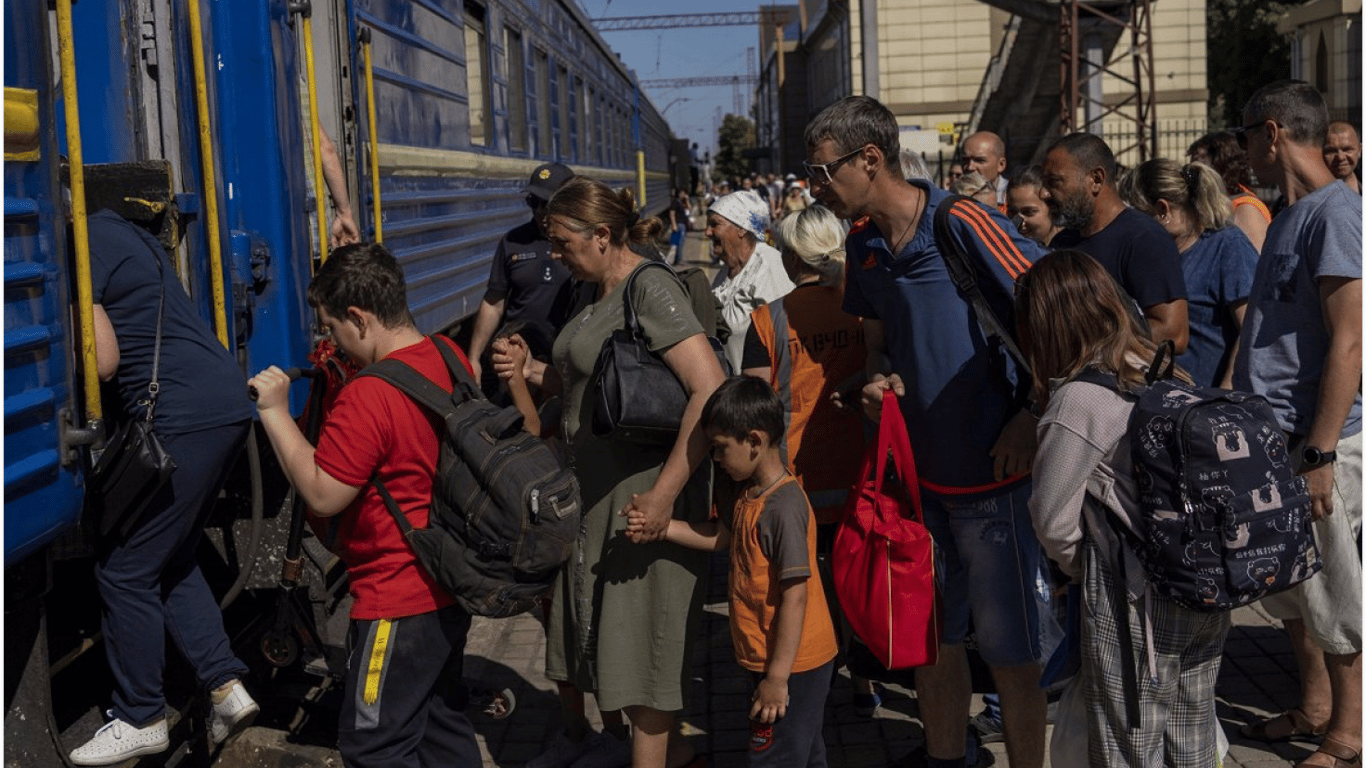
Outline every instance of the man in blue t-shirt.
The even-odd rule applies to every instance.
[[[926,764],[934,768],[963,765],[970,689],[963,644],[971,611],[980,653],[991,667],[1000,694],[1011,766],[1037,768],[1043,763],[1045,696],[1039,687],[1040,619],[1035,591],[1041,552],[1027,509],[1036,422],[1025,407],[1020,377],[1008,357],[987,337],[969,303],[956,291],[936,242],[933,219],[946,194],[924,182],[907,183],[899,165],[899,129],[893,113],[871,97],[849,97],[823,110],[806,129],[807,169],[814,197],[842,218],[856,221],[847,241],[845,310],[863,317],[871,385],[864,390],[865,406],[874,416],[883,389],[897,391],[918,464],[926,524],[943,550],[946,569],[943,600],[945,611],[938,664],[916,669],[916,685],[926,736]],[[993,283],[983,294],[997,297],[996,314],[1008,319],[1014,281],[1039,254],[1036,244],[1021,237],[999,212],[970,202],[955,207],[949,219],[952,236],[977,262],[980,280]]]
[[[1049,148],[1043,167],[1045,181],[1040,193],[1060,231],[1049,245],[1054,249],[1075,249],[1086,253],[1103,265],[1142,311],[1154,341],[1171,340],[1178,354],[1185,351],[1189,338],[1187,295],[1178,251],[1172,238],[1153,218],[1125,206],[1115,186],[1116,164],[1112,151],[1101,138],[1081,131],[1061,138]]]
[[[1323,567],[1319,574],[1288,591],[1263,599],[1265,609],[1283,622],[1295,648],[1301,679],[1301,699],[1297,708],[1243,728],[1246,736],[1270,741],[1324,732],[1322,747],[1304,765],[1358,765],[1362,734],[1362,641],[1360,537],[1362,504],[1361,374],[1362,304],[1362,199],[1337,179],[1322,161],[1321,148],[1328,122],[1326,105],[1314,87],[1299,81],[1278,81],[1256,92],[1243,111],[1245,125],[1235,131],[1259,180],[1277,184],[1289,205],[1270,224],[1250,294],[1234,372],[1234,387],[1266,396],[1289,439],[1290,460],[1307,482],[1313,507],[1315,537]]]

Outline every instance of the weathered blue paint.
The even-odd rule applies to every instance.
[[[73,409],[73,372],[70,366],[70,304],[56,163],[58,151],[52,91],[48,90],[50,55],[44,42],[47,37],[47,6],[42,3],[6,3],[4,13],[4,85],[37,91],[41,136],[39,161],[4,160],[5,375],[4,392],[4,559],[7,567],[37,551],[78,518],[81,503],[79,463],[63,463],[60,443],[59,414]]]

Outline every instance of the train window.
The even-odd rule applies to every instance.
[[[508,92],[507,97],[510,147],[514,150],[527,150],[526,81],[525,62],[521,33],[509,27],[504,27],[504,44],[506,52]]]
[[[547,157],[552,155],[551,136],[551,126],[552,116],[551,111],[550,76],[548,55],[544,50],[536,49],[534,56],[536,97],[537,109],[536,115],[538,126],[538,141],[536,149],[536,154]]]
[[[601,165],[600,152],[600,144],[601,130],[600,113],[595,109],[598,97],[596,89],[588,88],[585,105],[586,123],[590,132],[590,137],[586,142],[587,149],[585,156],[587,161],[593,164]]]
[[[604,164],[609,167],[614,167],[616,163],[615,151],[616,131],[614,112],[609,102],[604,102],[604,123],[602,135],[602,150],[604,158]]]
[[[618,112],[616,108],[612,108],[609,117],[611,124],[609,149],[610,153],[609,163],[616,168],[622,164],[619,156],[620,142],[620,126],[618,116]]]
[[[581,163],[586,162],[588,157],[589,131],[587,118],[589,105],[587,90],[582,79],[576,77],[574,81],[576,98],[575,103],[575,124],[578,134],[577,160]]]
[[[560,65],[557,69],[559,140],[557,150],[557,154],[560,159],[572,161],[573,142],[569,119],[572,96],[570,89],[570,80],[567,68]]]
[[[466,1],[465,6],[465,45],[469,115],[469,133],[470,143],[476,145],[487,144],[490,133],[487,127],[488,117],[491,113],[488,104],[491,89],[486,82],[487,43],[484,20],[484,8],[476,3]]]

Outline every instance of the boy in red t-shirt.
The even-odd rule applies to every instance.
[[[731,633],[738,663],[751,672],[755,685],[749,714],[752,732],[748,765],[822,768],[827,764],[822,733],[824,708],[838,648],[821,581],[815,577],[816,528],[811,506],[797,481],[788,471],[778,445],[784,438],[784,409],[769,383],[744,375],[728,379],[710,396],[701,416],[716,464],[742,486],[731,515],[722,514],[719,522],[697,523],[672,520],[665,539],[690,548],[716,550],[729,546],[731,567],[728,583]],[[628,515],[627,537],[639,531],[645,520],[634,511]]]
[[[471,618],[423,570],[369,479],[380,478],[415,528],[426,527],[438,454],[440,425],[414,401],[377,377],[355,378],[343,388],[323,424],[317,448],[309,444],[288,412],[288,376],[274,365],[252,378],[260,419],[288,479],[318,517],[339,517],[338,541],[354,595],[349,642],[351,648],[339,729],[339,749],[348,768],[433,765],[478,766],[482,761],[472,727],[464,712],[466,693],[461,682],[464,647]],[[447,339],[427,338],[417,330],[408,309],[402,268],[381,244],[361,244],[338,248],[316,274],[306,295],[321,324],[341,350],[361,367],[385,358],[400,359],[449,391],[453,384],[436,343],[449,343],[468,369],[464,354]]]

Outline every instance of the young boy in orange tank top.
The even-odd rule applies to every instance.
[[[717,466],[742,485],[733,510],[724,510],[720,520],[704,524],[671,520],[666,539],[685,546],[709,551],[729,547],[731,562],[729,581],[730,625],[738,663],[752,673],[755,684],[750,712],[752,734],[748,765],[823,768],[826,762],[822,731],[824,708],[838,648],[820,579],[815,577],[816,525],[809,501],[782,461],[779,445],[784,438],[783,408],[772,388],[762,379],[740,376],[726,380],[708,400],[701,418]],[[644,523],[633,514],[628,517],[628,532]]]

